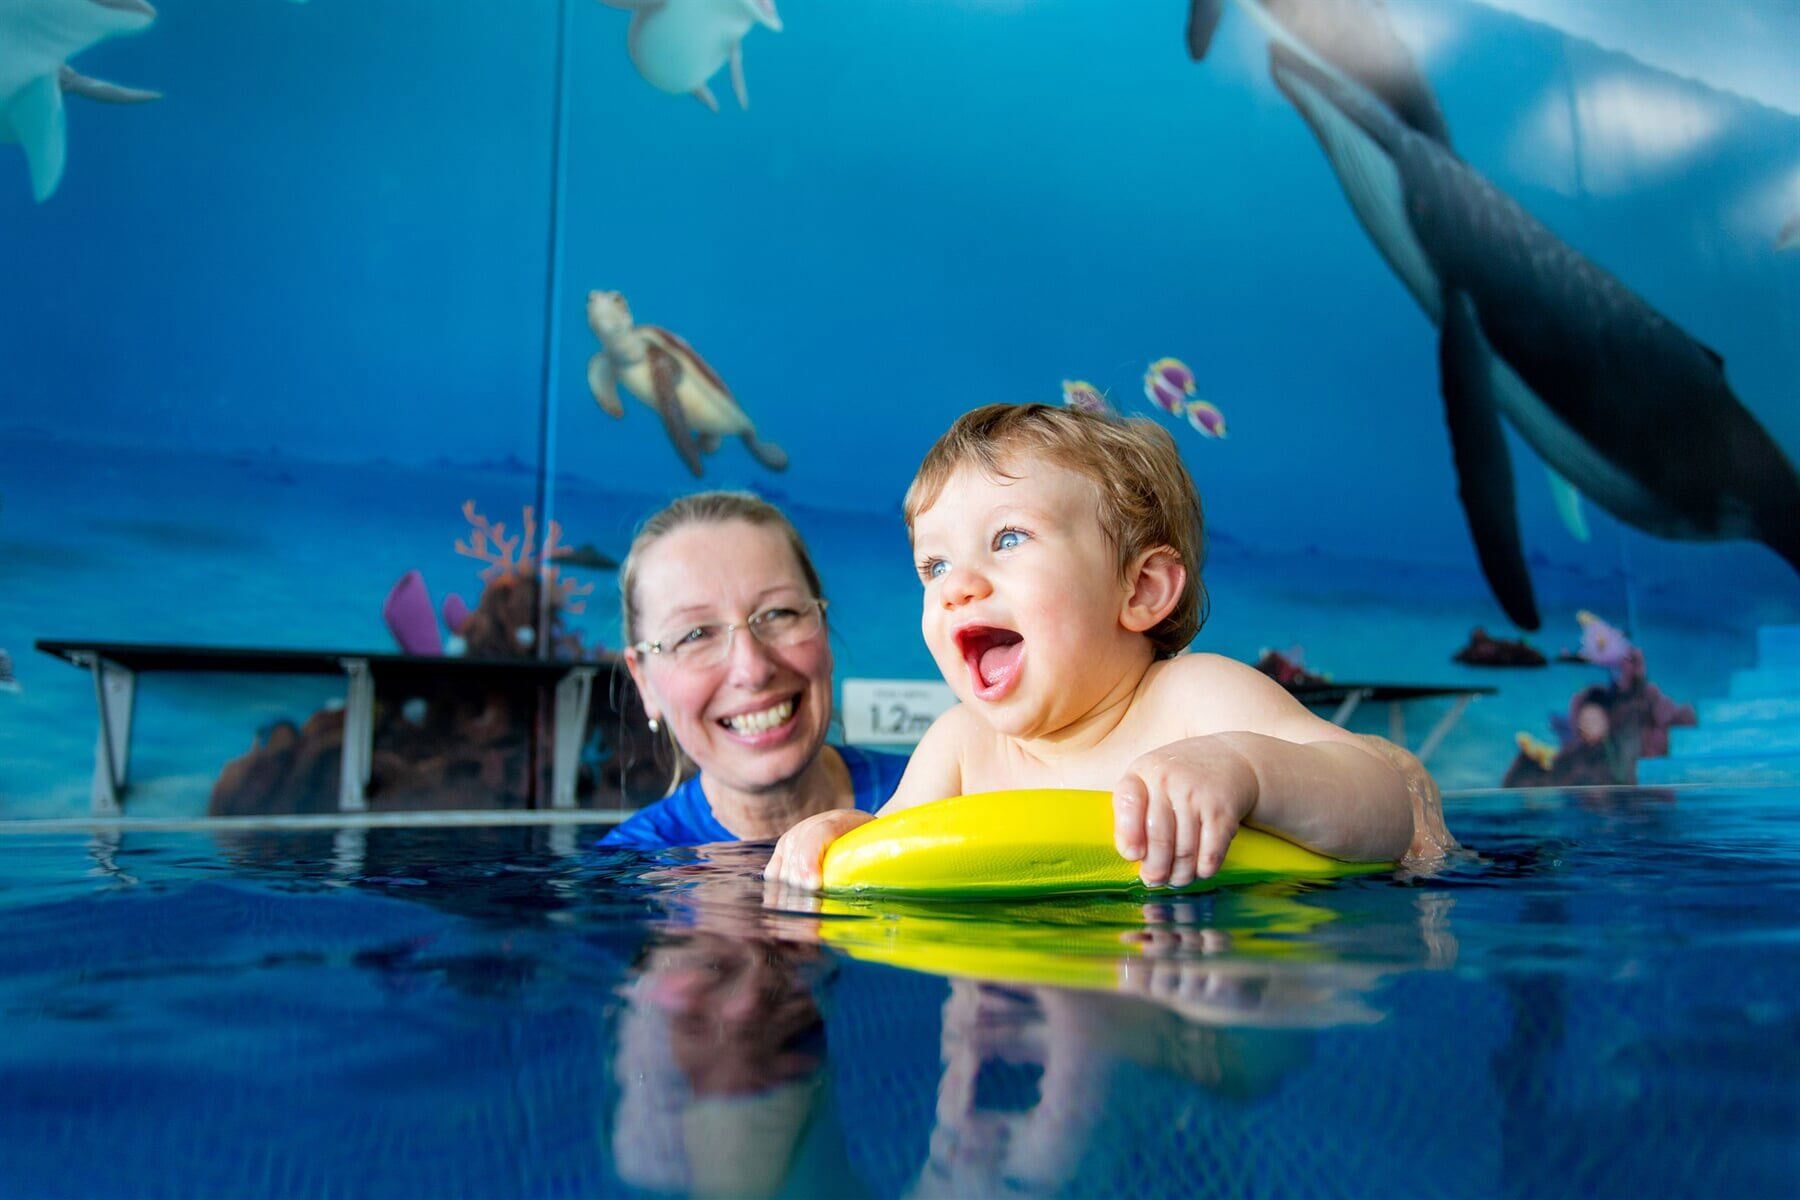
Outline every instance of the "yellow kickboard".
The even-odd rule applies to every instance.
[[[1137,864],[1119,857],[1114,845],[1111,795],[1099,790],[1029,789],[965,795],[915,807],[862,825],[829,846],[823,865],[823,887],[827,894],[871,892],[943,896],[1007,896],[1079,892],[1170,891],[1142,887]],[[1234,838],[1221,869],[1213,878],[1195,882],[1184,891],[1273,878],[1330,878],[1385,869],[1392,863],[1350,863],[1331,859],[1260,831],[1243,827]]]

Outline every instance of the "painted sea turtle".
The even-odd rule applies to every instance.
[[[660,415],[671,443],[695,477],[703,475],[701,456],[715,452],[724,436],[738,436],[758,463],[773,471],[785,471],[789,458],[779,446],[759,440],[754,426],[715,371],[680,336],[656,326],[636,324],[623,295],[614,291],[591,291],[586,305],[589,325],[603,346],[588,363],[588,383],[597,403],[612,418],[624,416],[617,388],[621,384]]]

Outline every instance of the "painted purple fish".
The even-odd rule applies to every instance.
[[[1224,439],[1227,435],[1225,416],[1215,405],[1205,401],[1196,400],[1187,402],[1185,409],[1185,417],[1192,427],[1206,437]]]
[[[1146,373],[1144,380],[1146,398],[1156,407],[1172,415],[1181,416],[1185,400],[1195,392],[1195,383],[1192,371],[1178,359],[1167,357],[1152,362]]]
[[[1111,407],[1102,392],[1086,380],[1063,380],[1062,385],[1063,402],[1066,406],[1096,415],[1106,416],[1112,413]]]
[[[1195,391],[1196,381],[1191,369],[1179,360],[1172,358],[1163,358],[1152,365],[1152,369],[1161,375],[1166,381],[1190,395]]]

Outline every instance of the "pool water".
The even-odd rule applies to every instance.
[[[849,1196],[1127,1195],[1768,1196],[1788,1193],[1800,1152],[1800,790],[1607,791],[1452,798],[1451,823],[1471,853],[1432,878],[1364,877],[1315,886],[1263,885],[1145,903],[1120,899],[928,906],[875,902],[764,907],[758,846],[643,857],[588,849],[597,830],[570,826],[202,832],[109,829],[0,834],[0,1197],[579,1196],[670,1193]]]

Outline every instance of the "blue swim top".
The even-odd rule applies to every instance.
[[[651,850],[740,840],[717,820],[702,788],[698,774],[682,782],[670,795],[645,807],[615,828],[596,844],[601,847]],[[882,806],[896,789],[908,760],[907,756],[869,751],[847,746],[833,746],[849,772],[856,809],[872,813]]]

